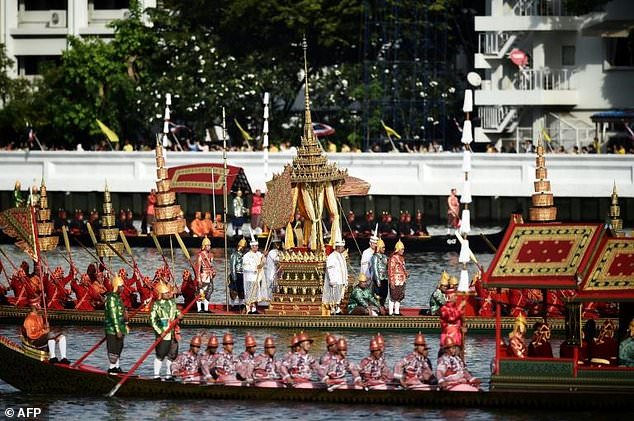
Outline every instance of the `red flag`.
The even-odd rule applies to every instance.
[[[7,209],[0,214],[0,226],[7,235],[16,239],[16,245],[25,252],[36,262],[38,261],[38,255],[36,239],[36,227],[30,206],[26,207],[19,207]]]

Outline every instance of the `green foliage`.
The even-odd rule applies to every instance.
[[[602,10],[604,7],[610,0],[564,0],[564,3],[567,10],[575,15],[583,15],[589,13],[593,11]]]

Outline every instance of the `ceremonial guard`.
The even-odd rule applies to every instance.
[[[405,267],[404,252],[404,245],[400,240],[395,244],[395,249],[388,262],[389,295],[390,295],[389,310],[389,315],[400,315],[400,304],[405,296],[405,285],[409,276],[409,274]]]
[[[380,304],[376,299],[370,287],[369,289],[369,282],[363,273],[359,273],[359,280],[357,285],[353,289],[350,295],[348,303],[348,314],[355,315],[363,315],[378,316],[381,312],[381,308]]]
[[[223,350],[218,355],[212,375],[215,373],[214,377],[216,378],[217,382],[227,385],[235,385],[242,384],[237,380],[236,373],[238,362],[238,360],[233,353],[234,343],[233,335],[230,333],[225,333],[222,340]]]
[[[242,379],[251,379],[253,372],[253,361],[256,355],[255,355],[257,344],[255,339],[249,332],[245,336],[245,351],[240,354],[238,358],[238,364],[236,370],[239,375]]]
[[[540,322],[536,322],[533,327],[534,332],[533,333],[532,339],[528,346],[527,353],[527,357],[553,358],[552,348],[550,342],[551,332],[549,327],[546,323]]]
[[[171,375],[177,378],[184,382],[192,381],[196,381],[200,379],[200,356],[199,352],[202,342],[201,336],[195,335],[190,342],[190,349],[187,351],[178,355],[171,365]]]
[[[436,316],[440,315],[441,308],[445,305],[447,300],[446,293],[449,286],[449,276],[447,272],[443,271],[441,275],[439,283],[437,287],[432,294],[430,298],[430,311],[431,315]]]
[[[343,338],[339,338],[337,341],[337,354],[330,360],[325,372],[323,380],[327,385],[329,391],[342,388],[362,388],[362,383],[358,367],[347,359],[347,341]],[[348,386],[346,376],[348,373],[352,375],[354,386]]]
[[[458,346],[453,341],[452,337],[446,337],[443,343],[443,355],[439,358],[436,372],[439,387],[443,390],[468,391],[477,391],[479,388],[480,380],[472,375],[467,369],[463,360],[458,354],[459,352]]]
[[[245,296],[243,270],[243,260],[244,250],[246,246],[246,241],[243,237],[238,243],[236,248],[230,258],[230,282],[229,287],[233,305],[242,306],[244,303]]]
[[[428,358],[428,347],[423,333],[418,333],[415,338],[414,345],[414,351],[397,363],[394,370],[394,378],[399,381],[404,388],[412,390],[430,390],[432,385],[436,385],[436,380],[432,370],[431,364]]]
[[[463,344],[463,330],[467,328],[464,327],[464,308],[466,305],[466,300],[462,301],[458,304],[455,290],[451,290],[448,294],[446,303],[441,307],[440,312],[441,336],[441,343],[444,343],[446,337],[451,337],[455,345],[462,348]]]
[[[201,249],[196,258],[196,268],[198,283],[200,297],[197,303],[197,311],[200,312],[204,310],[205,312],[209,312],[209,303],[213,289],[213,279],[216,275],[216,271],[213,264],[213,260],[214,256],[211,250],[211,242],[209,238],[205,237],[202,242]]]
[[[447,200],[448,209],[447,210],[447,235],[451,235],[451,229],[457,229],[460,225],[460,219],[459,215],[460,209],[460,205],[459,200],[456,194],[457,192],[455,188],[452,188],[449,196]]]
[[[257,305],[259,297],[259,292],[260,282],[264,274],[264,255],[258,250],[259,245],[252,232],[251,233],[250,250],[243,256],[242,261],[246,306],[248,314],[258,314]]]
[[[371,259],[377,248],[378,236],[378,223],[375,229],[369,240],[369,247],[363,251],[361,258],[360,267],[360,273],[364,274],[369,280],[371,277]]]
[[[334,358],[337,353],[337,340],[332,334],[328,333],[325,335],[326,347],[326,352],[322,356],[319,361],[320,366],[327,367],[331,359]]]
[[[629,324],[626,338],[620,343],[619,348],[619,366],[634,367],[634,319],[632,319]]]
[[[264,353],[257,356],[253,361],[253,368],[252,377],[258,387],[279,387],[279,380],[281,379],[280,370],[280,362],[275,360],[275,355],[276,349],[274,341],[272,337],[267,337],[264,342]]]
[[[297,388],[313,388],[311,381],[314,373],[319,373],[320,367],[317,361],[309,353],[313,341],[306,333],[302,332],[297,337],[298,350],[292,354],[288,360],[284,361],[281,367],[284,382],[288,384],[292,384]]]
[[[376,338],[372,338],[369,345],[370,355],[362,360],[359,366],[359,371],[364,387],[370,390],[384,390],[388,389],[387,383],[392,380],[393,376],[386,364],[383,355],[383,351]]]
[[[31,301],[31,311],[26,317],[23,323],[22,332],[24,339],[30,346],[41,349],[48,346],[49,360],[50,364],[59,363],[67,365],[71,363],[66,357],[66,338],[64,334],[51,332],[48,323],[39,311],[40,306],[38,298]],[[59,344],[59,351],[60,359],[57,359],[55,349],[56,343]]]
[[[157,337],[163,334],[177,317],[182,317],[177,310],[176,303],[169,286],[160,280],[156,287],[156,291],[159,297],[152,305],[151,309],[150,318],[151,325],[154,330]],[[178,341],[177,343],[175,332],[172,330],[166,334],[155,348],[154,375],[154,379],[159,379],[163,361],[166,360],[167,378],[171,378],[171,365],[178,354]]]
[[[265,275],[264,279],[267,285],[260,285],[260,301],[270,302],[274,293],[277,291],[277,280],[280,275],[279,272],[279,265],[281,246],[281,241],[274,232],[271,242],[271,249],[267,252],[264,269]]]
[[[234,231],[234,235],[238,236],[242,234],[242,227],[244,223],[244,216],[246,212],[246,208],[244,206],[243,192],[240,190],[238,190],[235,197],[232,202],[233,208],[233,217],[232,223]]]
[[[384,307],[388,294],[388,258],[385,252],[385,242],[380,238],[377,242],[376,251],[372,256],[370,261],[371,271],[372,287],[374,294],[378,296],[379,302],[381,307]]]
[[[127,312],[121,299],[120,293],[123,289],[123,281],[120,276],[115,276],[112,281],[112,291],[106,295],[104,310],[104,319],[106,338],[107,352],[110,365],[107,373],[114,374],[121,373],[120,362],[120,357],[124,344],[124,336],[128,333],[127,320]]]
[[[218,357],[217,349],[219,344],[216,336],[212,334],[209,338],[206,351],[201,357],[200,360],[201,373],[206,381],[212,381],[213,377],[211,373],[215,368],[216,361]]]
[[[516,317],[515,323],[512,331],[509,335],[509,343],[507,349],[507,354],[509,357],[522,358],[522,359],[527,357],[527,348],[524,337],[527,329],[526,319],[522,314]]]
[[[340,304],[345,292],[348,282],[348,272],[346,262],[346,258],[343,253],[345,246],[345,242],[340,239],[335,242],[335,250],[326,258],[326,271],[324,279],[324,284],[322,294],[322,304],[326,310],[327,308],[331,315],[337,314],[341,314]]]

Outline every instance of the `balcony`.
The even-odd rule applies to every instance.
[[[572,16],[566,9],[564,0],[516,0],[512,7],[512,11],[515,16]]]
[[[502,8],[494,9],[494,15],[488,16],[475,16],[475,30],[479,32],[518,31],[576,31],[584,22],[582,18],[571,15],[566,9],[564,0],[506,0]]]

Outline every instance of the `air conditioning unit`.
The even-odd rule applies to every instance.
[[[62,10],[50,10],[50,16],[46,26],[50,28],[66,28],[66,11]]]

